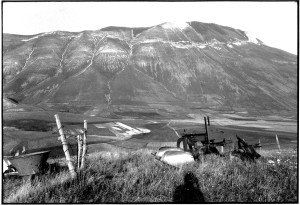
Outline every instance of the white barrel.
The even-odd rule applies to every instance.
[[[168,150],[170,151],[165,151],[165,152],[162,156],[160,160],[162,160],[161,161],[173,166],[179,167],[185,164],[189,163],[193,163],[194,161],[194,159],[191,153],[190,152],[186,152],[181,150],[172,151]]]
[[[170,147],[167,146],[159,148],[158,152],[154,155],[159,158],[160,158],[164,155],[166,151],[183,151],[183,149],[175,147]]]

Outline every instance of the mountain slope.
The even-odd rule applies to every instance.
[[[58,31],[28,36],[24,36],[8,34],[3,34],[3,90],[5,95],[20,102],[32,105],[40,105],[51,107],[70,106],[77,112],[93,115],[98,115],[105,111],[111,112],[135,108],[145,110],[164,110],[172,112],[182,111],[189,112],[189,108],[201,108],[235,110],[242,110],[251,113],[297,111],[297,57],[281,50],[266,46],[258,39],[252,38],[243,31],[219,25],[196,22],[180,23],[167,22],[153,27],[137,28],[109,27],[94,31],[85,31],[76,33]]]

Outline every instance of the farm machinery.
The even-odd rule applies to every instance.
[[[177,147],[162,147],[155,153],[153,153],[156,159],[173,166],[177,167],[183,164],[201,160],[201,156],[210,154],[214,154],[219,156],[224,157],[229,154],[231,156],[238,157],[244,160],[249,160],[253,161],[260,157],[260,154],[257,153],[255,149],[261,147],[260,143],[254,145],[250,145],[243,139],[236,135],[237,143],[233,142],[233,140],[224,138],[220,141],[215,141],[215,139],[210,139],[208,132],[208,126],[210,126],[210,122],[209,117],[204,117],[205,132],[201,133],[186,133],[185,128],[183,133],[177,141]],[[231,144],[231,151],[227,152],[228,153],[223,152],[224,148],[227,144]]]

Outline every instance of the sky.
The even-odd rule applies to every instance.
[[[20,34],[27,35],[60,30],[65,31],[97,30],[104,27],[111,26],[138,27],[145,27],[152,26],[166,22],[182,22],[197,21],[207,23],[213,23],[238,29],[248,32],[257,38],[263,41],[266,45],[278,48],[297,55],[297,3],[292,1],[290,2],[3,2],[3,33]]]

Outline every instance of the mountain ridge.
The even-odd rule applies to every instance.
[[[4,95],[30,105],[42,105],[50,109],[68,103],[72,111],[94,115],[99,115],[105,111],[113,112],[122,110],[129,106],[134,107],[138,105],[150,110],[174,112],[190,112],[189,108],[202,107],[208,107],[212,109],[219,109],[244,110],[257,113],[268,110],[272,112],[277,111],[296,111],[297,97],[297,60],[295,55],[268,46],[258,39],[249,38],[246,32],[228,27],[192,21],[188,23],[173,23],[168,22],[150,27],[131,28],[123,27],[106,27],[98,30],[77,32],[56,31],[27,36],[8,34],[3,35],[3,87]]]

